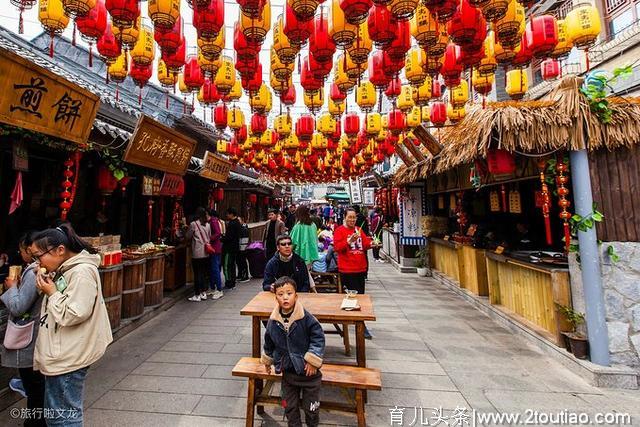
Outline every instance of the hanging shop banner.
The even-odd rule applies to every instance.
[[[232,163],[229,161],[216,155],[212,152],[206,151],[203,161],[203,168],[200,173],[202,177],[221,183],[226,183],[230,173]]]
[[[177,196],[182,183],[183,178],[181,176],[174,174],[165,173],[160,186],[159,195],[162,196],[170,196],[174,197]]]
[[[0,47],[0,94],[0,122],[38,132],[80,144],[86,144],[99,106],[99,97],[59,76]]]
[[[124,161],[168,173],[176,174],[181,176],[185,174],[196,145],[196,141],[144,115],[141,116],[125,153]]]
[[[162,180],[158,177],[148,176],[144,175],[142,181],[142,195],[147,196],[156,196],[160,195]]]
[[[373,206],[375,203],[375,189],[373,188],[364,188],[363,190],[363,194],[364,204],[368,206]]]
[[[13,169],[17,171],[28,172],[29,168],[29,161],[27,148],[25,144],[21,141],[14,141],[13,146]]]
[[[424,204],[423,189],[418,187],[410,188],[403,192],[400,197],[400,220],[401,242],[404,245],[423,245],[426,243],[422,231],[422,217],[426,210]]]
[[[362,194],[360,182],[359,178],[349,177],[349,187],[351,202],[353,204],[358,204],[362,203]]]

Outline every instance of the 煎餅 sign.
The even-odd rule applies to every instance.
[[[4,49],[0,49],[0,122],[27,129],[81,144],[87,142],[99,105],[99,97],[59,76]]]
[[[200,173],[202,177],[221,183],[226,183],[231,169],[231,162],[218,156],[213,153],[206,151],[203,161],[203,167]]]
[[[182,176],[186,171],[196,145],[196,141],[148,117],[143,115],[139,120],[124,156],[124,161],[161,171]]]

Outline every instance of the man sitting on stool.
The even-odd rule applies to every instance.
[[[263,290],[274,292],[273,285],[277,279],[285,276],[290,277],[296,282],[297,286],[298,292],[308,292],[312,291],[309,278],[309,272],[304,260],[298,255],[293,252],[291,239],[289,235],[279,235],[276,239],[276,247],[277,251],[273,257],[269,260],[265,268],[263,283]]]

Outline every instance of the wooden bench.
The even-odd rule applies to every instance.
[[[321,292],[341,293],[343,292],[341,283],[340,274],[336,272],[319,272],[311,271],[310,273],[315,283],[316,288],[318,292],[323,293]]]
[[[320,407],[324,409],[357,414],[358,427],[366,427],[365,408],[365,390],[382,390],[380,369],[364,368],[339,365],[324,364],[321,369],[322,375],[322,384],[355,390],[355,402],[350,403],[334,402],[321,402]],[[265,388],[260,395],[256,387],[256,380],[280,381],[282,377],[280,374],[275,374],[273,368],[271,373],[267,373],[264,365],[260,363],[260,358],[243,357],[237,363],[232,372],[232,376],[248,377],[248,393],[246,415],[246,427],[252,427],[254,422],[255,406],[267,404],[279,406],[281,402],[280,396],[272,396],[268,395],[269,387]]]

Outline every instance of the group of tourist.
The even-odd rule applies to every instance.
[[[9,311],[9,320],[2,347],[1,361],[3,366],[18,369],[21,382],[17,379],[12,380],[11,388],[26,394],[28,415],[24,424],[28,426],[81,426],[83,422],[83,393],[85,380],[89,367],[103,356],[107,347],[112,341],[112,334],[106,307],[103,299],[99,271],[100,257],[95,250],[79,238],[68,223],[63,223],[56,227],[37,232],[28,232],[19,239],[19,253],[24,264],[21,273],[17,273],[20,266],[4,280],[5,291],[0,298]]]

